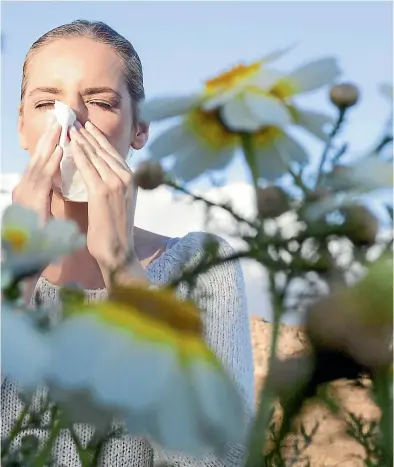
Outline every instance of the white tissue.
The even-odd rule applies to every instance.
[[[73,126],[76,120],[76,114],[67,104],[56,100],[52,112],[60,125],[62,126],[59,145],[63,148],[63,156],[60,164],[61,184],[58,188],[64,198],[74,202],[88,202],[88,195],[86,187],[78,170],[76,167],[71,150],[70,144],[67,137],[68,129]]]

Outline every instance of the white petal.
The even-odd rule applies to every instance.
[[[379,86],[379,90],[382,95],[390,101],[390,104],[392,104],[393,98],[393,84],[388,83],[384,83]]]
[[[8,226],[17,227],[23,230],[29,231],[29,232],[38,230],[40,226],[39,225],[39,218],[37,213],[22,206],[17,204],[12,204],[5,209],[2,218],[2,226],[3,228]]]
[[[308,63],[298,68],[288,75],[288,79],[293,83],[296,89],[296,93],[301,93],[314,90],[331,83],[338,77],[341,72],[336,59],[334,58],[325,58]]]
[[[162,399],[159,407],[157,407],[157,420],[160,433],[160,443],[166,450],[181,451],[188,453],[194,456],[199,457],[205,454],[205,445],[200,438],[198,426],[198,408],[192,396],[193,392],[185,375],[180,367],[174,375],[170,386],[162,395]]]
[[[253,132],[259,129],[261,125],[259,121],[252,112],[245,100],[245,96],[240,96],[224,104],[220,111],[220,114],[224,124],[232,131],[242,131]]]
[[[263,63],[267,63],[278,60],[279,59],[283,56],[291,51],[295,47],[295,43],[292,44],[284,48],[278,49],[275,50],[262,58],[261,61]]]
[[[1,313],[1,354],[2,374],[8,377],[15,379],[23,387],[27,389],[34,389],[38,386],[42,385],[44,375],[49,362],[50,350],[45,335],[36,330],[29,318],[20,311],[14,311],[10,309],[3,302]]]
[[[84,238],[80,233],[77,224],[71,221],[60,219],[50,219],[44,229],[45,239],[48,244],[52,245],[62,253],[76,250],[84,246],[86,242]]]
[[[283,133],[280,138],[277,138],[274,143],[284,163],[296,162],[302,165],[308,163],[308,156],[303,147],[296,141],[291,137],[285,133]]]
[[[190,377],[191,381],[198,405],[198,412],[203,424],[208,427],[210,432],[216,436],[219,443],[236,443],[244,441],[245,429],[245,423],[244,410],[241,398],[235,388],[234,383],[221,372],[204,362],[199,362],[195,361],[190,369]]]
[[[302,110],[298,108],[296,109],[297,113],[296,124],[304,128],[315,136],[323,141],[328,141],[328,134],[323,128],[328,125],[332,125],[334,121],[332,117],[325,114],[307,110]]]
[[[113,358],[105,359],[104,355],[101,363],[105,364],[101,377],[97,382],[96,392],[101,398],[109,401],[112,405],[124,407],[136,412],[154,407],[161,398],[161,394],[171,383],[177,364],[172,348],[148,342],[144,342],[140,339],[133,341],[131,346],[127,341],[122,344],[122,340],[132,341],[129,336],[123,337],[120,332],[112,338],[112,344],[118,351],[112,353]],[[115,338],[119,339],[119,343],[114,342]]]
[[[143,102],[140,109],[141,113],[141,119],[147,122],[157,121],[181,115],[185,114],[197,106],[202,97],[198,94],[176,97],[170,97],[158,98]]]
[[[287,109],[278,99],[268,96],[260,95],[253,93],[245,93],[244,99],[247,106],[260,124],[260,127],[269,126],[274,126],[282,128],[289,124],[291,121],[291,115]]]
[[[158,161],[174,153],[184,147],[188,145],[192,137],[190,133],[187,129],[184,123],[182,123],[168,129],[159,135],[149,146],[150,160]]]
[[[255,86],[260,89],[268,91],[277,83],[280,79],[285,77],[284,73],[278,71],[273,69],[269,69],[262,67],[256,74],[251,82],[251,86]]]
[[[287,172],[288,167],[287,166],[282,159],[280,153],[272,141],[260,147],[255,147],[255,153],[257,161],[258,172],[260,177],[269,181],[275,180]]]
[[[222,106],[226,103],[236,98],[243,90],[243,86],[238,85],[224,91],[216,93],[215,95],[206,99],[201,105],[202,109],[208,112]]]
[[[175,154],[175,163],[170,172],[174,177],[179,179],[184,182],[188,182],[198,177],[209,170],[217,161],[218,152],[216,152],[212,149],[203,146],[203,144],[196,140],[191,141],[189,145]]]

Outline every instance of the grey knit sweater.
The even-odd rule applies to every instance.
[[[247,311],[243,277],[239,262],[232,262],[213,267],[209,272],[200,276],[191,298],[195,300],[203,311],[206,341],[232,375],[245,401],[245,409],[249,420],[253,412],[254,396],[253,368],[249,321]],[[153,467],[166,466],[189,467],[240,467],[243,463],[245,453],[242,446],[229,446],[223,458],[209,457],[197,461],[183,454],[168,452],[141,439],[122,437],[110,441],[101,457],[100,466],[111,467]],[[168,243],[166,251],[148,266],[147,273],[152,284],[162,286],[167,284],[178,275],[184,266],[191,266],[200,260],[207,234],[199,232],[193,232],[182,238],[172,240]],[[6,436],[23,406],[17,394],[15,385],[7,380],[2,384],[1,402],[2,424],[2,438]],[[78,459],[75,446],[68,431],[64,430],[54,450],[54,466],[59,467],[77,467],[81,465]],[[40,299],[43,305],[58,313],[59,288],[43,278],[39,278],[31,303],[35,305],[35,297]],[[74,427],[83,445],[87,443],[92,435],[92,427],[79,424]],[[105,288],[100,290],[85,290],[85,296],[88,301],[103,300],[106,296]],[[234,252],[227,242],[218,238],[220,244],[219,253],[225,257]],[[179,298],[184,299],[187,293],[186,286],[180,286],[177,291]],[[34,432],[41,439],[45,436],[45,432]]]

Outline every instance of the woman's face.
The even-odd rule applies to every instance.
[[[87,38],[64,38],[49,43],[33,54],[27,70],[27,79],[25,96],[19,119],[19,130],[21,146],[33,154],[38,141],[45,130],[48,119],[48,110],[53,109],[55,100],[63,101],[75,111],[78,120],[82,125],[88,120],[100,129],[120,155],[126,158],[130,148],[141,149],[147,141],[148,131],[146,125],[133,125],[133,106],[124,75],[123,63],[111,47]]]

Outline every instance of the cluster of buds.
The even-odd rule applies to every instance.
[[[289,210],[290,208],[289,196],[283,189],[277,186],[269,186],[264,188],[258,187],[256,191],[257,207],[258,212],[259,216],[263,219],[277,218]]]

